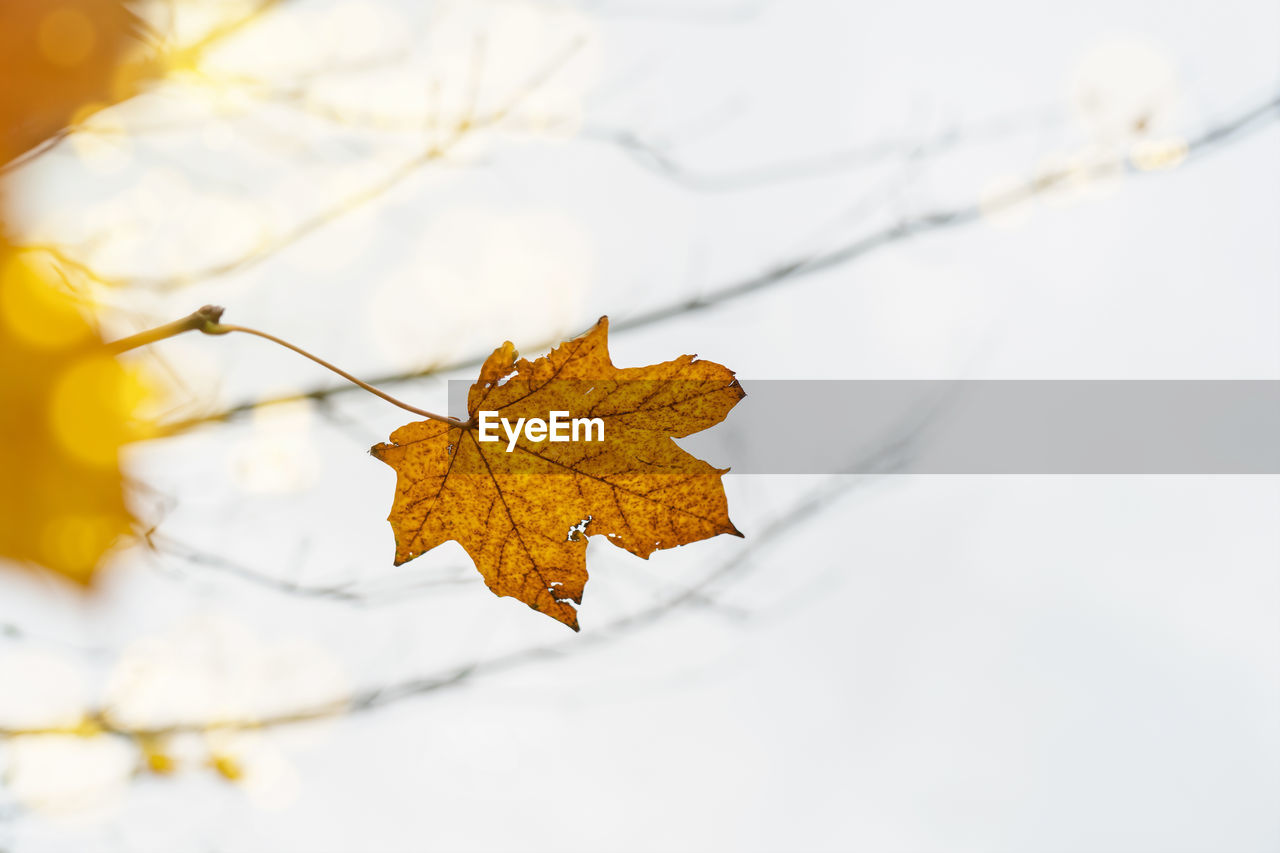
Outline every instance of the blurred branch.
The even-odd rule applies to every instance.
[[[257,6],[242,16],[217,24],[198,40],[174,52],[179,56],[187,60],[189,64],[195,64],[210,49],[238,34],[250,25],[260,20],[276,8],[284,4],[288,0],[260,0]]]
[[[744,279],[694,297],[675,301],[643,312],[611,321],[611,332],[618,333],[648,327],[681,316],[697,313],[861,259],[876,250],[934,232],[973,224],[991,215],[1013,209],[1068,185],[1079,185],[1119,175],[1137,176],[1161,174],[1137,169],[1125,155],[1113,155],[1080,165],[1048,170],[994,197],[908,217],[891,226],[857,238],[828,251],[804,254]],[[1188,161],[1224,148],[1280,117],[1280,93],[1208,129],[1186,142],[1185,156]],[[324,400],[353,390],[349,385],[322,385],[300,393],[245,401],[223,410],[173,423],[161,429],[162,434],[174,435],[204,424],[228,421],[264,406],[303,400]],[[486,353],[412,370],[377,376],[369,380],[372,385],[385,386],[476,367],[483,363]],[[541,342],[533,348],[540,349],[556,345],[559,339]]]
[[[129,287],[165,290],[188,285],[195,281],[222,276],[252,268],[283,250],[383,196],[424,167],[445,157],[461,142],[477,130],[496,126],[508,119],[524,100],[539,89],[580,49],[582,42],[576,39],[517,90],[509,100],[494,110],[484,115],[467,114],[451,129],[448,137],[425,148],[390,171],[382,177],[318,213],[299,222],[279,236],[250,252],[211,266],[174,275],[113,277],[98,273],[91,266],[54,245],[33,245],[24,248],[45,251],[65,266],[89,280],[108,287]]]
[[[6,642],[28,646],[37,646],[56,649],[89,658],[106,659],[116,656],[116,651],[110,648],[85,645],[53,637],[35,634],[17,624],[7,622],[0,622],[0,642]]]
[[[628,128],[585,127],[576,132],[578,139],[618,147],[644,168],[697,192],[732,192],[815,178],[868,167],[895,157],[914,159],[935,156],[964,145],[1057,124],[1053,110],[1044,106],[992,117],[968,126],[954,125],[936,135],[896,138],[724,172],[708,172],[685,164],[672,153],[670,144],[661,144]],[[258,99],[285,105],[308,116],[355,131],[385,133],[420,132],[424,126],[420,117],[397,118],[372,114],[363,116],[307,99],[306,78],[391,64],[384,57],[341,68],[328,67],[298,78],[292,86],[282,87],[251,77],[236,80],[245,87],[260,89]],[[191,129],[190,120],[177,123],[134,128],[138,134]],[[535,126],[541,130],[573,126],[573,118],[539,120]],[[524,129],[515,123],[508,123],[508,127]]]
[[[836,475],[823,481],[757,531],[729,558],[694,582],[652,604],[568,640],[534,646],[372,688],[286,712],[270,714],[255,718],[184,721],[152,726],[132,726],[114,719],[109,707],[92,710],[77,725],[40,728],[0,727],[0,738],[53,734],[110,735],[140,742],[184,734],[269,729],[379,709],[410,698],[426,695],[538,662],[565,658],[594,647],[609,644],[664,620],[690,606],[704,605],[717,585],[742,574],[760,554],[831,510],[844,495],[869,481],[867,476]],[[889,473],[900,468],[936,412],[936,405],[913,417],[908,426],[892,435],[885,443],[851,463],[848,470]]]
[[[289,596],[338,602],[358,606],[371,606],[397,603],[410,596],[471,583],[475,577],[474,571],[460,567],[446,567],[442,576],[378,588],[360,584],[355,580],[347,580],[335,583],[315,585],[296,582],[156,534],[153,530],[146,537],[147,544],[154,553],[173,556],[191,565]]]
[[[582,132],[583,138],[617,146],[631,156],[638,164],[691,190],[703,192],[736,192],[770,185],[823,177],[836,173],[864,168],[894,157],[911,158],[935,156],[970,142],[1047,126],[1054,121],[1049,110],[1041,108],[993,118],[969,127],[953,126],[937,135],[921,138],[898,138],[731,171],[709,172],[688,166],[673,155],[668,147],[649,140],[628,129],[586,128]]]
[[[333,63],[293,74],[286,84],[249,74],[224,72],[216,73],[200,72],[199,79],[215,89],[235,89],[251,96],[255,100],[241,105],[220,106],[217,119],[240,118],[249,114],[256,104],[267,103],[289,105],[309,115],[339,121],[337,113],[319,108],[306,100],[311,90],[308,86],[321,79],[343,74],[352,74],[394,66],[406,58],[404,51],[352,61]],[[193,131],[206,125],[206,118],[183,118],[130,123],[128,130],[134,135],[144,136]],[[90,123],[71,128],[70,132],[93,135],[105,133]],[[119,132],[115,128],[105,132],[113,135]]]

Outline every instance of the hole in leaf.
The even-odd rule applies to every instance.
[[[593,519],[593,515],[588,515],[587,517],[569,528],[566,541],[579,541],[583,538],[587,527]]]

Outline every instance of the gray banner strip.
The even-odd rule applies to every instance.
[[[738,474],[807,474],[864,473],[1034,475],[1269,475],[1280,474],[1280,382],[1267,380],[1067,381],[1024,380],[978,381],[740,380],[747,394],[721,425],[678,441],[692,454]],[[451,403],[464,402],[468,382],[450,382]],[[897,448],[888,464],[885,448]]]

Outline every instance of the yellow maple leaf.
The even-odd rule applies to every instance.
[[[141,383],[106,352],[99,337],[68,293],[58,286],[54,269],[36,253],[13,251],[0,243],[0,558],[40,565],[85,584],[117,538],[131,529],[134,520],[126,504],[118,456],[122,445],[139,434],[131,416],[142,395]]]
[[[607,345],[608,318],[601,318],[593,329],[533,361],[520,359],[509,341],[488,357],[468,395],[468,421],[452,424],[429,420],[404,425],[370,452],[397,471],[396,493],[389,518],[396,538],[396,564],[404,563],[450,539],[464,546],[495,595],[513,597],[577,630],[577,610],[587,578],[584,534],[604,534],[616,545],[646,559],[652,552],[727,533],[742,536],[729,519],[720,470],[686,452],[672,440],[718,424],[745,394],[730,369],[689,355],[653,366],[621,369],[611,365]],[[535,421],[560,423],[562,439],[552,440],[549,429],[530,429]],[[572,420],[583,421],[575,436]]]

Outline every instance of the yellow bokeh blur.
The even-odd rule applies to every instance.
[[[131,417],[147,396],[145,388],[138,374],[127,372],[113,357],[100,353],[91,353],[71,363],[54,377],[48,411],[49,425],[53,436],[67,453],[91,465],[110,468],[116,466],[120,445],[139,436]]]
[[[23,251],[0,255],[0,319],[4,334],[34,349],[60,350],[86,343],[92,338],[92,330],[83,320],[75,302],[49,280],[57,273],[48,257],[36,252]]]
[[[88,582],[116,542],[133,528],[133,517],[127,506],[118,458],[122,445],[140,434],[132,416],[144,398],[144,385],[106,352],[100,339],[51,261],[37,254],[17,251],[0,242],[0,473],[0,560],[39,565],[84,584]]]

